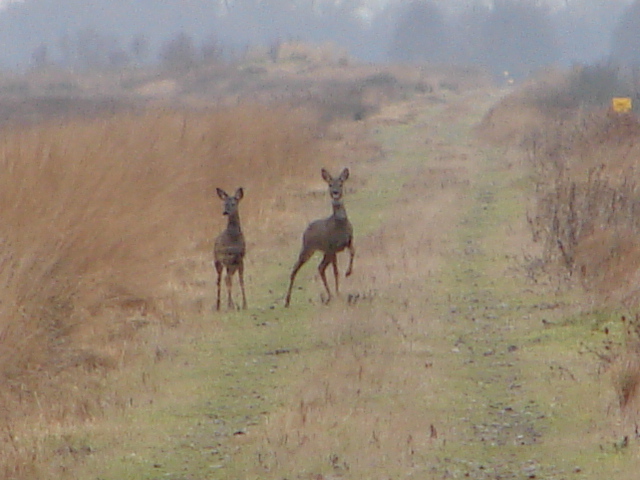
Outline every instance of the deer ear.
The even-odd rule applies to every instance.
[[[321,171],[322,177],[327,183],[331,183],[333,180],[333,178],[329,172],[324,168],[322,168]]]
[[[349,177],[349,170],[348,168],[344,168],[340,175],[340,180],[342,181],[346,181]]]
[[[217,195],[218,195],[220,199],[225,200],[228,198],[228,194],[223,190],[219,188],[216,188]]]
[[[240,187],[236,190],[235,195],[235,197],[238,201],[242,199],[244,194],[243,188],[241,187]]]

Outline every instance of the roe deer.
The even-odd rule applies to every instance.
[[[349,171],[346,167],[338,178],[333,178],[324,167],[321,171],[323,179],[328,183],[332,201],[333,213],[330,217],[312,222],[306,229],[303,235],[302,246],[298,259],[293,268],[290,278],[290,282],[285,302],[285,307],[289,307],[294,280],[301,266],[308,261],[317,250],[323,252],[324,256],[318,267],[319,272],[328,296],[327,303],[331,300],[331,295],[326,278],[325,271],[328,265],[332,264],[334,273],[336,294],[339,295],[339,288],[337,258],[337,253],[348,247],[350,254],[349,265],[345,276],[351,276],[355,251],[353,244],[353,228],[347,217],[347,213],[342,200],[343,190],[343,183],[349,178]]]
[[[244,269],[243,261],[245,254],[245,240],[241,229],[238,208],[240,200],[243,198],[243,189],[239,187],[236,191],[234,196],[229,196],[224,190],[217,188],[216,190],[218,195],[224,202],[224,209],[223,214],[228,216],[228,224],[226,229],[216,238],[214,248],[214,265],[217,272],[217,299],[216,308],[220,311],[221,280],[223,271],[226,266],[227,273],[225,278],[228,295],[228,308],[232,309],[235,308],[232,298],[232,277],[235,272],[238,271],[243,303],[242,308],[246,310],[247,306],[244,285],[243,273]]]

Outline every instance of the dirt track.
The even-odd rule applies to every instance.
[[[387,478],[562,479],[634,478],[634,455],[617,447],[626,430],[619,423],[612,386],[598,374],[596,357],[583,354],[585,344],[600,342],[599,332],[587,321],[568,320],[577,307],[566,297],[552,295],[547,285],[529,284],[522,266],[532,247],[525,222],[526,170],[506,153],[482,146],[471,129],[496,98],[479,92],[433,102],[427,99],[387,109],[367,125],[382,147],[383,156],[363,165],[352,165],[353,186],[344,199],[356,231],[357,254],[353,278],[343,280],[343,298],[329,306],[320,305],[314,265],[302,270],[291,310],[254,304],[248,313],[231,313],[222,318],[220,331],[194,339],[182,355],[185,377],[198,384],[198,397],[178,409],[169,402],[153,407],[171,417],[172,421],[155,421],[154,432],[167,431],[163,442],[138,447],[138,460],[122,459],[112,478],[243,478]],[[283,294],[291,256],[288,251],[272,259]]]
[[[409,195],[407,210],[417,213],[413,221],[402,222],[402,228],[410,228],[398,250],[417,248],[416,263],[404,281],[424,282],[422,303],[403,289],[409,302],[415,302],[415,310],[426,316],[424,323],[411,326],[412,349],[430,352],[425,375],[431,385],[423,414],[431,418],[430,444],[419,461],[414,463],[411,474],[416,478],[474,478],[478,479],[537,478],[604,478],[613,474],[618,478],[635,478],[636,454],[620,450],[631,427],[620,420],[610,376],[601,374],[596,356],[589,353],[602,346],[604,325],[615,325],[616,319],[595,319],[581,313],[588,308],[569,294],[559,294],[549,285],[528,280],[525,259],[536,253],[525,220],[528,183],[526,166],[513,153],[484,146],[471,129],[492,100],[472,94],[449,103],[435,114],[413,124],[410,134],[400,133],[396,144],[407,156],[406,141],[425,134],[424,160],[406,185],[416,188]],[[428,254],[416,240],[427,237]]]

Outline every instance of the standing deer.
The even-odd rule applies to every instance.
[[[325,271],[328,265],[332,264],[334,273],[336,294],[339,295],[339,282],[338,277],[337,254],[348,247],[350,254],[349,265],[345,276],[351,276],[355,251],[353,244],[353,228],[347,216],[346,210],[342,200],[344,182],[349,178],[349,171],[346,167],[338,178],[333,178],[323,167],[321,176],[328,184],[332,202],[333,213],[330,217],[312,222],[306,229],[303,235],[301,251],[291,273],[289,286],[285,302],[285,307],[289,307],[294,280],[301,266],[308,261],[317,250],[323,252],[324,256],[318,267],[319,272],[328,296],[327,303],[331,300],[331,295],[326,278]]]
[[[243,261],[245,254],[245,240],[241,229],[238,208],[240,200],[243,198],[243,189],[239,187],[236,191],[234,196],[230,196],[223,190],[219,188],[216,189],[218,196],[224,201],[224,209],[223,214],[228,216],[228,224],[226,229],[216,238],[214,248],[214,265],[217,272],[217,299],[216,308],[220,311],[221,280],[223,271],[226,266],[227,273],[225,278],[228,295],[228,308],[233,309],[235,307],[232,297],[232,277],[235,272],[238,271],[243,303],[242,308],[246,310],[247,306],[244,285],[243,273],[244,269]]]

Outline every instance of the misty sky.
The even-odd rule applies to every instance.
[[[451,7],[458,8],[468,6],[479,3],[477,0],[434,0],[434,3],[438,4],[445,8]],[[552,7],[561,7],[569,5],[576,5],[588,3],[588,0],[543,0],[543,3],[545,3]],[[371,7],[373,9],[379,9],[390,3],[401,3],[405,0],[370,0],[367,2]],[[0,7],[10,3],[23,1],[21,0],[0,0]],[[627,4],[632,2],[634,0],[608,0],[609,2]],[[482,3],[490,5],[493,0],[482,0]],[[214,3],[216,0],[212,0]]]
[[[236,55],[252,46],[268,46],[277,41],[297,40],[315,43],[333,42],[344,48],[353,56],[366,61],[452,61],[456,63],[523,63],[523,70],[537,68],[546,63],[588,63],[605,59],[612,53],[612,40],[625,8],[632,0],[540,0],[552,8],[538,7],[540,1],[498,0],[494,9],[490,0],[131,0],[0,0],[0,64],[5,67],[22,69],[33,66],[34,60],[66,66],[89,68],[115,66],[133,62],[154,63],[161,58],[164,46],[178,35],[187,35],[196,50],[216,45],[227,55]],[[133,43],[142,38],[146,46],[145,56],[132,54]],[[229,8],[212,8],[215,4]]]

